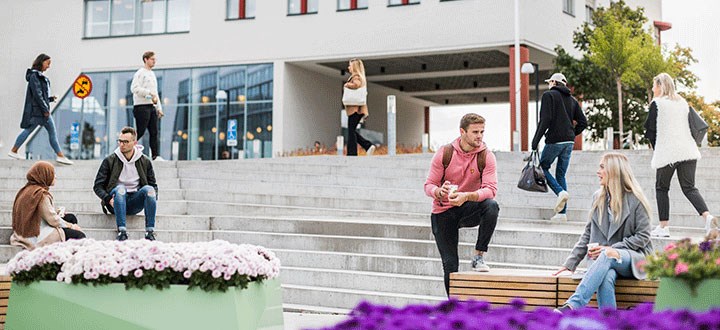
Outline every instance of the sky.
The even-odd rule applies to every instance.
[[[690,68],[699,78],[697,91],[708,103],[720,99],[720,18],[720,0],[662,0],[662,9],[663,21],[672,23],[672,29],[662,32],[661,41],[669,50],[677,43],[684,47],[690,47],[699,63],[693,64]],[[509,141],[509,133],[510,121],[508,104],[493,104],[489,105],[455,106],[431,107],[430,120],[430,146],[434,148],[448,143],[459,136],[459,120],[465,113],[474,112],[486,118],[486,131],[484,139],[490,149],[495,150],[509,151],[512,147]],[[528,107],[531,124],[535,119],[535,103],[531,102]],[[534,125],[530,125],[530,140],[534,134]]]

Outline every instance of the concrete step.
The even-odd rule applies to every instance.
[[[211,230],[211,217],[178,215],[156,215],[156,228],[159,230],[167,229],[189,231],[206,231]],[[82,228],[107,229],[116,230],[116,224],[114,215],[106,215],[102,213],[76,213],[79,224]],[[128,229],[145,229],[145,218],[143,215],[127,216],[126,222]],[[0,226],[12,227],[12,212],[8,210],[0,210]]]
[[[189,230],[191,231],[181,230],[165,230],[158,227],[156,230],[156,239],[165,242],[204,242],[213,240],[213,233],[209,231]],[[83,228],[83,232],[86,234],[87,238],[91,238],[97,240],[115,240],[117,233],[117,229],[107,229]],[[0,242],[7,244],[12,233],[12,227],[0,227]],[[128,235],[130,239],[144,239],[144,228],[141,229],[128,229]],[[7,262],[7,260],[0,260],[0,262]]]
[[[55,204],[60,206],[67,202],[82,202],[99,201],[98,197],[94,194],[92,187],[88,189],[55,189],[54,186],[51,190]],[[185,199],[184,190],[178,189],[162,189],[162,200],[181,200]],[[13,202],[19,190],[20,189],[0,189],[0,202]]]
[[[67,179],[59,177],[56,184],[52,189],[85,189],[92,191],[94,183],[94,173],[93,175],[80,179],[75,179],[71,178]],[[0,178],[0,189],[18,190],[24,186],[28,181],[24,177],[10,178]],[[180,179],[176,178],[157,178],[157,183],[160,190],[165,189],[180,189]]]
[[[63,179],[79,179],[90,178],[94,179],[101,164],[97,162],[97,166],[86,166],[56,167],[56,177]],[[12,166],[6,167],[0,166],[0,178],[25,178],[26,174],[29,169],[29,166]],[[174,167],[157,167],[153,166],[153,168],[156,178],[178,178],[178,170]]]
[[[162,215],[183,215],[187,214],[187,202],[179,200],[172,201],[162,200],[162,199],[158,201],[157,208],[157,214]],[[85,202],[66,202],[59,206],[64,206],[67,213],[98,213],[102,212],[100,201],[101,200],[97,199],[95,201]],[[0,202],[0,210],[12,210],[12,202]],[[162,192],[158,195],[162,198]],[[142,210],[139,214],[144,214]]]
[[[282,267],[281,274],[284,284],[361,290],[423,295],[438,295],[444,293],[443,276],[426,276],[390,273],[367,272],[344,269],[333,269],[290,267]]]
[[[399,294],[377,291],[346,289],[341,289],[328,287],[308,286],[287,284],[283,284],[283,301],[292,304],[302,304],[308,302],[316,302],[317,305],[324,307],[344,308],[351,309],[364,300],[375,304],[390,305],[398,307],[404,306],[410,304],[436,304],[448,299],[442,292],[437,295],[431,296],[408,294]]]

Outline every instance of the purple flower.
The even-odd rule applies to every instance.
[[[713,246],[713,242],[711,241],[704,241],[700,243],[699,244],[699,249],[704,252],[706,252],[712,250]]]

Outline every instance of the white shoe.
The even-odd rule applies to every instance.
[[[64,156],[62,157],[58,156],[57,158],[56,156],[56,161],[61,164],[68,165],[72,165],[75,163],[69,159],[68,158]]]
[[[561,191],[558,195],[556,203],[554,210],[556,213],[562,211],[566,204],[569,198],[569,194],[565,191]]]
[[[706,235],[710,234],[710,232],[714,229],[718,229],[719,223],[718,218],[711,215],[707,215],[705,223],[705,227],[704,227]]]
[[[366,151],[368,152],[366,152],[368,156],[372,156],[374,153],[376,149],[375,145],[373,145]]]
[[[550,220],[552,222],[567,222],[567,215],[565,214],[556,213]]]
[[[670,237],[669,226],[664,227],[664,228],[659,225],[658,224],[651,232],[651,236],[654,237]]]
[[[9,151],[8,154],[9,157],[15,159],[21,160],[25,160],[25,157],[24,157],[16,152]]]

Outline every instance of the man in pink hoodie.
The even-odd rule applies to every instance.
[[[478,114],[470,113],[462,117],[460,124],[460,137],[449,146],[440,147],[432,159],[430,170],[424,186],[425,193],[433,199],[431,220],[432,230],[442,261],[446,291],[449,295],[449,274],[458,271],[459,263],[458,250],[459,228],[479,226],[474,255],[471,260],[471,266],[474,271],[488,272],[489,268],[483,259],[495,228],[500,208],[495,200],[497,189],[496,158],[487,148],[486,144],[482,141],[485,127],[485,119]],[[452,157],[446,169],[443,165],[444,148],[453,147]],[[483,170],[479,172],[477,156],[485,154],[485,165]],[[451,186],[458,186],[456,191],[450,190]]]

